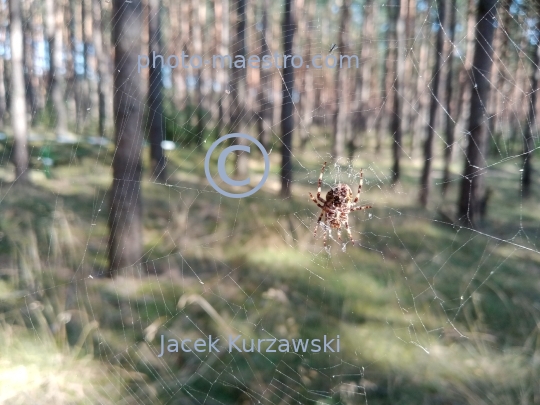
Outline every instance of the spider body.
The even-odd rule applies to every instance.
[[[310,192],[309,194],[311,199],[321,210],[314,233],[316,237],[317,228],[322,221],[328,227],[323,229],[323,241],[325,248],[327,244],[327,228],[338,230],[338,238],[341,242],[341,229],[345,228],[352,243],[355,244],[355,241],[352,236],[348,222],[348,216],[353,211],[365,210],[371,208],[371,206],[355,206],[359,200],[363,181],[363,170],[360,171],[360,182],[357,194],[353,199],[353,193],[350,187],[346,184],[339,183],[331,188],[327,193],[324,200],[321,196],[321,188],[323,175],[326,165],[326,161],[323,165],[319,178],[317,194],[316,199]]]

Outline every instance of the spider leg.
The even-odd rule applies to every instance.
[[[315,199],[311,193],[309,193],[311,200],[320,208],[324,208],[324,206],[320,205],[318,201]],[[325,202],[324,200],[320,199],[318,199],[322,201],[320,202]]]
[[[356,241],[353,239],[351,231],[349,226],[348,221],[345,221],[345,227],[348,234],[349,238],[351,241],[354,247],[355,244],[356,246]]]
[[[354,207],[350,209],[351,212],[354,211],[366,210],[371,208],[373,207],[369,205],[365,205],[367,206]]]
[[[319,201],[324,203],[325,201],[325,200],[321,198],[321,190],[323,174],[327,163],[325,161],[322,167],[318,182],[317,198]]]
[[[319,227],[319,223],[320,223],[322,218],[325,213],[324,209],[323,209],[317,221],[314,232],[314,237],[316,236],[318,225]]]
[[[363,169],[361,169],[360,172],[360,181],[357,194],[353,202],[354,203],[358,202],[359,200],[362,187],[363,183]]]

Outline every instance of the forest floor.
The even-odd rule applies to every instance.
[[[530,200],[521,199],[519,184],[521,159],[496,159],[486,180],[493,191],[486,218],[475,231],[452,224],[459,180],[452,182],[445,198],[436,184],[427,211],[417,206],[420,159],[403,159],[402,183],[394,187],[388,181],[390,161],[386,154],[354,163],[355,170],[337,174],[331,166],[325,179],[344,178],[364,165],[363,203],[373,204],[371,211],[351,214],[351,227],[361,246],[342,246],[330,238],[330,254],[322,246],[322,229],[314,239],[313,232],[319,210],[306,195],[315,191],[322,158],[310,153],[303,154],[296,165],[292,199],[282,200],[277,191],[279,158],[272,155],[272,173],[267,185],[253,197],[237,200],[222,197],[206,184],[203,166],[205,151],[179,150],[168,152],[170,176],[167,184],[152,183],[146,175],[142,183],[145,254],[140,263],[113,280],[105,278],[108,205],[107,191],[111,181],[111,148],[83,144],[55,145],[35,143],[32,152],[32,185],[24,188],[12,185],[12,167],[7,163],[0,168],[0,403],[38,403],[39,397],[56,404],[92,403],[243,404],[251,403],[376,404],[540,404],[540,257],[538,243],[540,237],[539,182]],[[230,331],[251,337],[314,338],[340,334],[342,352],[329,355],[283,353],[202,355],[179,353],[157,358],[160,335],[195,339],[206,334],[226,336]],[[49,170],[43,166],[43,151],[56,162]],[[254,178],[263,171],[260,164],[252,161]],[[440,167],[435,164],[434,183],[440,179]]]

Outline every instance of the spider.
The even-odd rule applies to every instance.
[[[321,189],[323,174],[327,163],[324,161],[321,171],[318,182],[317,199],[310,192],[309,195],[311,199],[322,211],[318,218],[314,233],[314,237],[316,236],[317,228],[325,215],[324,223],[331,228],[338,229],[338,238],[341,242],[341,230],[344,226],[353,245],[355,241],[352,237],[348,222],[348,215],[353,211],[366,210],[373,207],[369,205],[361,206],[355,206],[359,199],[363,182],[363,169],[360,170],[360,181],[357,194],[354,200],[351,188],[346,184],[339,183],[331,188],[326,195],[326,200],[321,198]],[[323,228],[323,242],[325,249],[327,245],[327,227]]]

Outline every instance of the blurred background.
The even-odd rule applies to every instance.
[[[0,0],[0,404],[408,404],[435,405],[540,404],[540,235],[537,102],[540,48],[540,3],[526,0],[203,0]],[[270,176],[261,190],[248,198],[225,198],[210,186],[204,170],[205,155],[214,142],[228,133],[246,133],[259,140],[270,156]],[[166,353],[160,358],[160,339],[193,339],[231,334],[252,338],[309,339],[341,335],[340,353]],[[334,229],[324,247],[325,224],[317,225],[320,210],[311,200],[324,162],[328,162],[322,183],[322,198],[338,182],[357,190],[362,168],[364,181],[359,203],[373,206],[349,215],[354,246],[344,231],[340,242]],[[168,57],[181,54],[211,56],[302,55],[302,67],[244,68],[240,66],[170,68]],[[225,163],[231,178],[252,180],[248,187],[230,187],[217,177],[218,153],[231,143],[224,142],[211,157],[211,173],[223,189],[246,192],[261,180],[265,167],[260,153],[231,153]],[[329,61],[355,55],[350,67],[306,67],[316,54]]]

